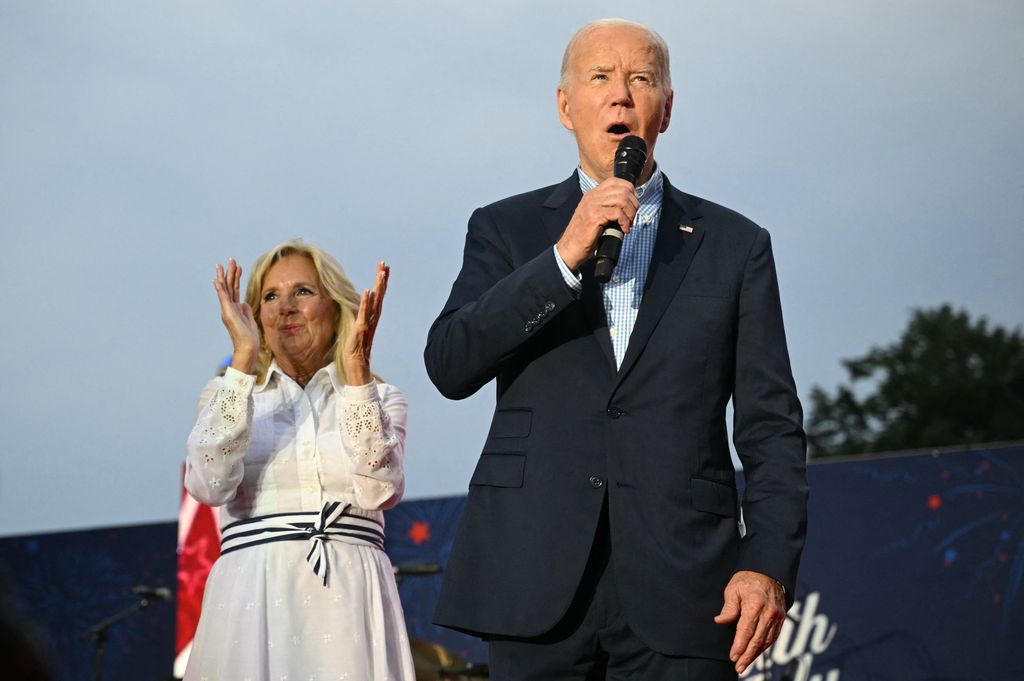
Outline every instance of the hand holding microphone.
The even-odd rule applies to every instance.
[[[629,136],[620,141],[614,160],[614,178],[609,178],[585,194],[557,245],[559,255],[570,269],[577,270],[582,263],[597,252],[595,278],[600,282],[608,281],[617,261],[624,233],[628,232],[639,206],[634,188],[646,162],[646,145],[641,137]]]
[[[624,179],[636,187],[639,178],[647,159],[647,146],[643,139],[633,134],[622,139],[617,148],[614,163],[614,174],[616,178]],[[609,281],[618,260],[625,232],[618,221],[610,221],[605,226],[597,245],[594,279],[601,284]],[[633,221],[631,215],[629,225]]]

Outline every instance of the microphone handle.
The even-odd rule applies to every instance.
[[[594,278],[598,283],[605,283],[609,281],[617,263],[623,240],[624,234],[618,222],[607,222],[599,240],[596,254]]]

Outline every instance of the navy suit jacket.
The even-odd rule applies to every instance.
[[[463,264],[444,309],[430,329],[424,357],[429,376],[445,397],[461,399],[496,379],[497,402],[489,433],[470,483],[465,510],[447,567],[435,623],[480,635],[535,636],[550,630],[566,612],[586,565],[604,498],[607,494],[614,577],[627,622],[646,645],[664,654],[727,659],[734,628],[712,622],[722,605],[724,588],[735,570],[755,570],[779,580],[791,602],[806,524],[805,436],[786,346],[775,268],[768,233],[737,213],[675,189],[667,181],[654,253],[636,323],[621,368],[616,369],[599,285],[592,278],[593,260],[582,266],[583,290],[579,295],[565,284],[552,251],[582,197],[576,174],[557,185],[512,197],[475,211],[470,220]],[[734,443],[744,467],[743,537],[738,530],[739,501],[724,417],[730,397],[734,405]]]

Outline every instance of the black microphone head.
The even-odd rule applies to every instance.
[[[635,186],[641,174],[647,159],[647,143],[640,137],[633,134],[622,139],[619,143],[616,151],[614,163],[614,176],[629,181]]]

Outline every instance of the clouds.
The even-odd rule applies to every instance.
[[[0,349],[7,360],[0,447],[0,534],[161,520],[176,514],[180,465],[199,390],[228,349],[210,284],[214,263],[234,255],[246,266],[268,246],[298,235],[334,253],[358,286],[367,284],[380,257],[394,266],[374,367],[408,393],[411,407],[407,490],[412,497],[464,492],[490,416],[491,388],[463,403],[446,403],[428,383],[420,358],[425,335],[458,269],[466,220],[474,207],[566,177],[575,163],[575,147],[555,116],[554,93],[563,46],[579,24],[623,10],[578,2],[465,6],[452,2],[390,6],[343,3],[95,3],[83,5],[7,2],[0,6],[0,212],[0,288],[7,303]],[[649,23],[665,37],[672,51],[676,107],[671,128],[658,144],[659,161],[677,186],[742,211],[773,232],[798,385],[832,384],[842,376],[838,360],[897,337],[909,307],[950,301],[1010,326],[1022,321],[1019,218],[1024,214],[1022,39],[1024,19],[1016,3],[788,3],[761,6],[683,3],[638,8],[631,18]]]

